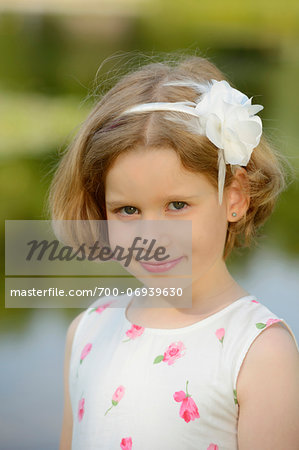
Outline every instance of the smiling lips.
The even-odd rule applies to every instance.
[[[156,272],[154,273],[164,272],[169,270],[179,263],[182,260],[183,256],[181,257],[176,259],[165,263],[157,263],[151,264],[147,263],[143,263],[139,261],[142,267],[146,270],[150,272]]]

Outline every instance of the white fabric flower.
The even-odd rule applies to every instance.
[[[252,151],[259,143],[262,133],[262,122],[260,117],[254,115],[264,108],[262,105],[252,105],[251,100],[244,94],[233,88],[224,80],[220,81],[212,80],[209,89],[201,95],[195,109],[201,120],[201,125],[205,129],[205,133],[209,140],[214,143],[216,147],[223,150],[226,164],[230,164],[247,165],[250,159]]]

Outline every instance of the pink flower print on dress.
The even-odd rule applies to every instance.
[[[116,390],[113,395],[112,398],[112,406],[106,411],[104,415],[106,415],[110,409],[114,406],[118,405],[119,402],[122,398],[124,394],[125,390],[124,386],[120,385]]]
[[[253,299],[254,300],[251,300],[252,303],[256,303],[259,304],[259,302],[258,301]]]
[[[121,441],[120,446],[122,450],[131,450],[132,448],[132,438],[130,437],[126,438],[123,438]]]
[[[92,343],[87,343],[83,349],[81,355],[80,360],[80,364],[82,364],[83,359],[87,356],[90,351],[92,347]]]
[[[281,321],[281,319],[275,319],[272,318],[268,319],[266,323],[266,327],[270,326],[271,324],[276,323]]]
[[[100,306],[94,310],[98,313],[99,313],[103,312],[105,309],[109,307],[112,302],[108,302],[108,303],[103,304],[105,305]]]
[[[167,362],[168,365],[172,365],[177,359],[182,357],[185,353],[186,348],[183,343],[183,342],[180,341],[175,343],[170,344],[166,351],[165,351],[163,355],[158,355],[155,359],[153,363],[156,364],[161,362],[162,361]]]
[[[81,398],[79,402],[78,411],[78,420],[80,423],[82,419],[84,414],[84,409],[85,399],[83,398]]]
[[[188,392],[188,385],[189,381],[187,381],[186,384],[186,394],[184,391],[180,391],[176,392],[173,396],[175,401],[178,402],[182,402],[179,413],[180,417],[184,419],[187,423],[196,419],[200,417],[197,406],[191,396]]]
[[[122,398],[124,394],[125,389],[122,385],[117,388],[117,389],[114,393],[112,399],[117,404]]]
[[[269,318],[266,323],[256,323],[256,327],[259,329],[262,329],[269,326],[274,323],[280,322],[282,320],[280,319]]]
[[[134,324],[132,324],[131,328],[128,330],[127,330],[125,334],[130,338],[126,340],[121,341],[124,342],[128,342],[128,341],[136,338],[142,335],[144,331],[144,327],[139,326]]]
[[[95,311],[98,313],[101,313],[102,312],[111,305],[114,301],[110,301],[96,308],[92,308],[89,312],[89,314]]]
[[[76,377],[78,377],[78,368],[82,363],[84,359],[88,354],[90,351],[92,347],[92,343],[87,343],[84,347],[81,353],[80,359],[80,363],[78,367],[77,368]]]
[[[218,339],[221,343],[222,345],[223,343],[225,333],[225,329],[224,328],[220,328],[216,330],[215,334]]]
[[[219,449],[218,445],[212,443],[208,446],[207,450],[219,450]]]

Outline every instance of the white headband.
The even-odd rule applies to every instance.
[[[218,182],[219,204],[222,205],[223,192],[226,170],[226,164],[246,166],[250,159],[252,151],[259,143],[262,133],[262,120],[254,115],[263,109],[263,105],[252,105],[250,100],[246,95],[231,87],[226,80],[218,81],[213,79],[204,83],[199,83],[192,81],[177,81],[165,83],[164,86],[174,85],[191,87],[201,94],[195,102],[186,101],[180,102],[156,102],[139,104],[126,110],[121,114],[140,113],[151,111],[169,111],[189,114],[188,120],[182,116],[165,115],[167,119],[184,124],[191,133],[199,134],[207,137],[218,149]]]

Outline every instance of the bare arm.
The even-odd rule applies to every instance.
[[[73,419],[72,414],[71,403],[69,393],[69,368],[72,344],[75,332],[81,318],[84,312],[84,311],[74,318],[69,326],[67,331],[65,349],[64,372],[64,408],[63,419],[59,450],[71,450],[72,439],[72,435]]]
[[[267,449],[276,450],[283,450],[288,449],[299,450],[299,354],[293,338],[286,328],[279,323],[275,323],[263,331],[252,344],[242,364],[237,382],[237,393],[239,405],[238,442],[240,450],[263,450]]]

